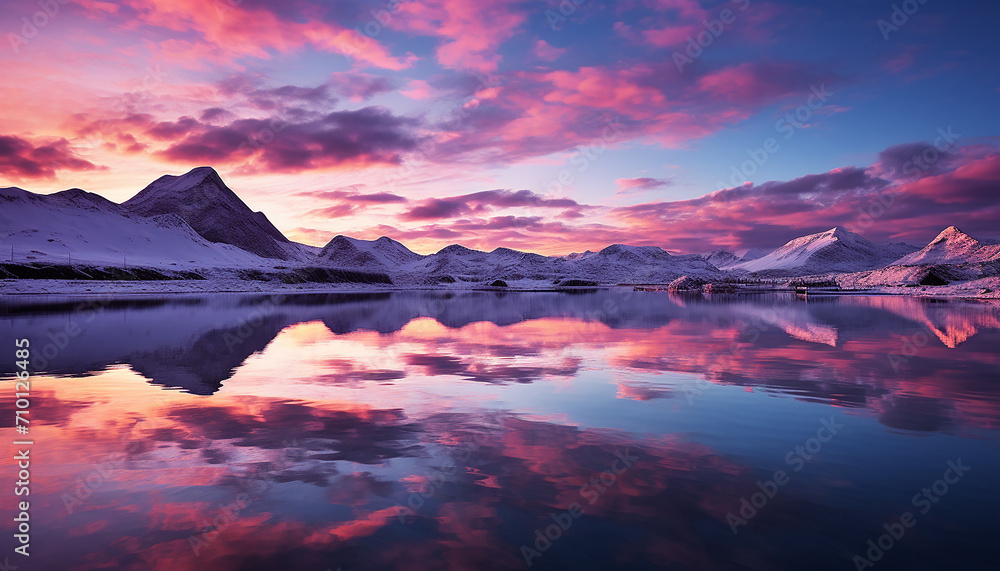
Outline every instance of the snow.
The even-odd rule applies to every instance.
[[[124,209],[145,217],[173,213],[186,221],[197,233],[210,242],[230,244],[263,257],[281,259],[286,259],[290,252],[280,246],[288,242],[287,238],[273,226],[263,213],[252,211],[222,180],[216,171],[210,167],[198,167],[181,176],[163,175],[120,206]]]
[[[330,262],[333,266],[354,269],[362,269],[376,271],[384,271],[417,261],[425,257],[411,251],[402,244],[385,236],[373,241],[362,240],[339,235],[329,242],[318,254],[321,259]]]
[[[711,264],[720,269],[725,269],[735,265],[743,261],[734,253],[727,250],[719,249],[702,256]]]
[[[955,226],[950,226],[944,230],[923,249],[896,260],[892,265],[897,265],[977,263],[1000,260],[1000,244],[977,240],[962,231]]]
[[[704,255],[676,255],[654,246],[611,245],[601,250],[551,257],[502,247],[486,252],[454,244],[428,255],[417,254],[389,236],[367,241],[338,234],[323,249],[289,241],[260,212],[253,212],[210,167],[199,167],[182,176],[162,176],[122,205],[76,188],[44,196],[14,188],[0,189],[0,250],[14,247],[14,262],[111,266],[136,266],[165,270],[196,271],[208,279],[195,282],[114,282],[59,280],[0,280],[0,293],[87,292],[338,291],[385,289],[382,285],[346,284],[283,284],[278,281],[244,281],[240,273],[253,268],[273,273],[305,267],[327,267],[389,274],[394,284],[390,289],[431,287],[457,290],[481,288],[495,280],[505,281],[512,289],[550,289],[570,278],[604,284],[667,284],[683,276],[707,282],[745,277],[749,271],[768,277],[816,276],[837,281],[842,288],[914,295],[950,295],[996,298],[1000,271],[1000,244],[974,239],[953,226],[946,229],[922,250],[905,244],[877,244],[841,227],[797,238],[766,254],[762,249],[740,253],[719,249]],[[836,344],[836,336],[827,331],[804,328],[798,334]],[[946,286],[921,286],[929,272],[950,283]]]
[[[37,195],[15,188],[0,189],[0,242],[6,251],[0,252],[0,260],[9,261],[9,249],[13,245],[13,262],[82,263],[119,266],[125,265],[155,267],[169,269],[191,269],[203,267],[259,267],[263,259],[231,245],[210,243],[200,236],[180,218],[170,214],[149,218],[134,216],[112,202],[82,191],[66,191],[49,195]]]
[[[770,253],[771,250],[767,250],[762,248],[750,248],[743,253],[740,257],[740,260],[745,262],[755,260],[765,256]]]
[[[789,274],[805,275],[829,272],[853,272],[882,267],[897,259],[902,255],[916,249],[911,246],[896,244],[878,245],[855,233],[840,227],[835,227],[827,231],[794,239],[763,257],[734,265],[732,269],[739,269],[751,272],[777,271]]]

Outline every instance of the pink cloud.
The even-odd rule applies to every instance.
[[[617,179],[615,182],[618,189],[616,194],[625,194],[638,193],[670,185],[671,181],[664,179],[660,179],[645,177],[639,178],[627,178]]]
[[[798,73],[801,69],[797,64],[785,63],[743,63],[738,65],[724,68],[708,73],[697,80],[697,88],[719,100],[754,102],[773,100],[798,92],[805,92],[808,96],[808,87],[784,82],[779,78]]]
[[[495,89],[496,97],[486,101],[478,100],[457,125],[445,125],[450,136],[444,137],[434,156],[458,161],[473,157],[481,161],[508,160],[564,151],[582,145],[600,144],[610,146],[640,139],[670,147],[679,147],[750,117],[766,106],[793,98],[803,103],[811,93],[809,85],[824,85],[824,78],[802,64],[783,62],[738,65],[687,78],[669,60],[654,64],[644,63],[623,64],[619,67],[593,66],[570,70],[538,71],[507,74]],[[615,134],[608,138],[608,121],[621,125]]]
[[[65,138],[51,139],[42,139],[31,141],[14,135],[0,135],[0,175],[19,180],[26,179],[54,179],[58,170],[80,171],[106,170],[107,167],[99,166],[79,157]]]
[[[309,46],[319,50],[345,55],[362,64],[393,70],[405,69],[413,63],[414,57],[397,58],[374,39],[334,23],[312,18],[301,21],[285,19],[267,8],[251,6],[247,3],[205,2],[198,0],[125,0],[116,9],[109,8],[108,3],[94,0],[81,0],[80,5],[96,20],[111,20],[119,28],[138,29],[142,26],[165,29],[177,34],[192,34],[186,38],[173,37],[160,52],[173,62],[199,67],[201,58],[208,57],[218,62],[221,54],[231,57],[271,58],[270,50],[288,54]]]
[[[546,61],[554,61],[569,51],[569,48],[556,48],[544,40],[537,40],[533,47],[533,53],[538,57]]]
[[[526,14],[516,6],[504,0],[424,0],[419,2],[406,2],[400,5],[400,17],[391,25],[422,35],[438,37],[441,41],[437,49],[437,60],[441,65],[449,68],[470,70],[485,74],[496,71],[500,58],[497,51],[505,41],[512,37],[526,20]]]
[[[492,191],[412,202],[409,208],[395,211],[385,223],[358,231],[364,238],[390,235],[425,253],[453,243],[490,250],[498,245],[547,254],[563,254],[586,249],[597,250],[614,243],[659,246],[675,252],[699,252],[714,248],[776,247],[793,238],[841,225],[876,241],[905,241],[922,246],[943,228],[955,224],[976,237],[1000,238],[995,222],[1000,216],[1000,206],[995,199],[995,190],[1000,184],[1000,139],[993,144],[962,147],[943,156],[936,167],[917,178],[901,178],[900,162],[924,145],[904,145],[884,150],[878,163],[867,168],[843,167],[786,181],[775,181],[720,190],[691,200],[655,201],[609,209],[562,200],[549,203],[545,197],[526,192]],[[618,179],[617,184],[624,191],[658,187],[666,181],[649,178]],[[502,213],[501,208],[539,203],[547,208],[532,208],[529,215]]]
[[[399,93],[409,98],[417,100],[426,100],[434,98],[438,95],[438,91],[427,82],[423,80],[412,80],[407,84],[406,88],[399,91]]]

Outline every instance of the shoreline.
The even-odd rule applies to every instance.
[[[590,290],[629,288],[639,293],[635,284],[611,284],[561,287],[537,282],[525,283],[520,288],[516,282],[506,287],[495,287],[471,284],[467,287],[455,287],[454,283],[447,287],[418,284],[314,283],[285,284],[239,280],[158,280],[154,281],[132,280],[102,280],[8,279],[0,281],[0,297],[69,296],[77,297],[183,295],[238,294],[259,294],[264,295],[386,293],[420,291],[449,293],[470,292],[526,293],[533,292],[561,292],[578,293]],[[715,297],[739,297],[778,294],[796,295],[804,300],[815,297],[860,296],[891,296],[946,299],[1000,300],[1000,291],[992,290],[983,292],[981,287],[970,282],[966,284],[908,287],[884,286],[866,289],[798,293],[793,289],[778,289],[756,288],[724,293],[680,292],[682,296],[687,295],[710,298]],[[668,294],[665,283],[662,290],[643,292]]]

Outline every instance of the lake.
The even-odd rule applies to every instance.
[[[1000,560],[996,538],[1000,508],[1000,305],[897,297],[691,296],[614,289],[570,292],[409,292],[275,296],[241,295],[69,299],[9,296],[0,301],[2,429],[12,450],[2,467],[3,555],[23,569],[231,570],[484,570],[501,569],[842,570],[993,569]],[[30,341],[30,387],[15,388],[16,341]],[[30,484],[18,485],[17,453],[30,449]],[[15,538],[21,502],[29,500],[29,538]],[[16,433],[16,411],[29,420],[27,435]],[[30,558],[13,552],[27,540]]]

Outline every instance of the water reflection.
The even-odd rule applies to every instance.
[[[603,290],[579,294],[410,293],[271,297],[235,295],[161,300],[106,300],[88,309],[69,299],[57,304],[5,300],[0,321],[5,347],[26,336],[37,349],[31,407],[38,462],[33,493],[34,551],[39,569],[526,569],[622,569],[846,569],[885,522],[910,507],[910,496],[939,477],[945,461],[960,456],[974,469],[877,567],[885,569],[936,569],[946,562],[973,569],[997,554],[989,529],[1000,503],[996,482],[1000,308],[993,304],[886,297],[679,298],[653,293]],[[775,469],[787,468],[785,455],[834,413],[847,426],[743,529],[734,535],[726,519]],[[550,546],[537,536],[576,503],[582,511]],[[9,391],[0,397],[4,430],[13,437],[13,400]],[[11,506],[15,498],[6,488],[0,500]],[[635,459],[618,474],[621,456]]]

